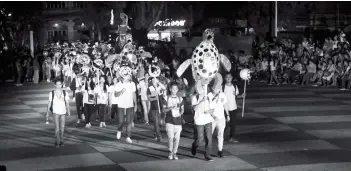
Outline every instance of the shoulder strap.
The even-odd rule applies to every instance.
[[[54,89],[52,92],[52,100],[51,98],[52,102],[54,98]]]

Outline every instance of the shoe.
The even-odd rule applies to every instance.
[[[173,158],[173,154],[174,153],[170,152],[168,158],[170,160],[174,159]]]
[[[344,88],[339,89],[342,91],[346,91],[346,89]]]
[[[196,148],[193,146],[192,145],[191,152],[194,157],[196,154]]]
[[[132,141],[130,137],[127,137],[126,140],[127,143],[132,143]]]
[[[158,138],[157,136],[157,141],[160,143],[162,141],[162,137],[160,135]]]
[[[91,126],[89,122],[88,124],[86,124],[85,128],[86,126],[86,128],[90,128]]]
[[[117,131],[116,138],[119,139],[121,138],[121,132]]]
[[[176,154],[173,154],[173,158],[174,160],[178,160],[178,158]]]
[[[132,122],[132,127],[134,127],[134,122]]]
[[[223,156],[223,151],[218,151],[218,155],[221,159]]]
[[[65,144],[61,141],[59,145],[61,147],[65,146],[63,145]]]
[[[106,128],[106,123],[104,122],[103,121],[102,126]]]
[[[230,137],[229,142],[235,143],[239,143],[237,142],[239,141],[233,138],[231,138]]]
[[[143,124],[148,125],[149,125],[149,122],[146,122]]]
[[[210,161],[210,162],[215,161],[210,157],[205,157],[205,160]]]
[[[80,119],[78,119],[77,122],[77,124],[80,124]]]
[[[101,121],[99,127],[102,128],[103,127],[103,123]]]
[[[55,142],[55,148],[59,148],[60,147],[58,143]]]

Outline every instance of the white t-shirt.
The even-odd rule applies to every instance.
[[[167,104],[163,106],[166,107],[173,107],[177,106],[177,108],[171,110],[172,117],[179,117],[181,116],[180,111],[180,105],[182,102],[182,98],[178,97],[179,96],[174,97],[170,96],[165,96],[165,103]]]
[[[89,99],[89,94],[92,95],[96,96],[95,95],[95,94],[94,90],[88,90],[90,91],[84,90],[83,91],[83,105],[86,104],[94,104],[94,102],[89,102],[89,101],[88,97]]]
[[[200,105],[199,106],[197,111],[195,111],[194,120],[195,125],[205,125],[212,122],[213,121],[213,117],[209,113],[205,113],[205,111],[207,111],[211,109],[211,104],[209,100],[205,100],[207,101],[205,102]],[[198,104],[198,100],[196,96],[193,96],[192,99],[192,105],[196,105]],[[199,99],[202,99],[201,95],[200,94]]]
[[[275,71],[276,69],[275,64],[272,60],[270,63],[270,69],[271,71]]]
[[[141,80],[137,86],[140,91],[139,95],[141,96],[141,100],[148,100],[147,95],[147,90],[148,86],[146,81],[145,80]]]
[[[227,103],[227,99],[226,95],[222,92],[221,92],[215,97],[214,98],[214,94],[210,93],[209,96],[210,99],[212,99],[211,106],[214,110],[214,115],[218,118],[216,119],[221,119],[225,117],[224,112],[224,107]]]
[[[237,86],[236,85],[234,89],[234,85],[229,86],[225,85],[224,92],[227,98],[227,102],[226,107],[228,111],[232,111],[237,109],[236,96],[239,95],[239,90]]]
[[[136,91],[136,87],[134,83],[132,82],[128,83],[124,83],[120,82],[116,84],[116,88],[115,90],[119,92],[123,90],[124,89],[126,89],[126,91],[122,94],[119,96],[118,107],[121,108],[129,108],[134,107],[133,95]]]
[[[94,90],[94,91],[97,95],[97,104],[107,104],[108,96],[108,91],[104,92],[103,90],[103,86],[98,85]],[[107,88],[108,90],[108,87]]]
[[[63,115],[67,113],[66,104],[66,100],[67,102],[69,101],[69,97],[67,91],[65,96],[63,92],[62,93],[60,97],[55,93],[54,92],[54,97],[52,100],[52,92],[50,92],[49,95],[49,102],[50,104],[53,99],[52,110],[54,114]]]
[[[117,84],[115,85],[113,85],[109,87],[109,93],[111,93],[111,104],[118,104],[119,102],[119,97],[116,97],[115,94],[117,91],[118,93],[117,88]]]
[[[268,61],[262,61],[261,63],[261,67],[262,71],[267,71],[268,69]]]

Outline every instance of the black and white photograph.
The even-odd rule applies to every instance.
[[[351,45],[351,2],[345,1],[0,1],[0,171],[351,171]]]

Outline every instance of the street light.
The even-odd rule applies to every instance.
[[[84,27],[84,23],[82,23],[81,26]]]
[[[54,27],[58,27],[59,26],[57,22],[56,24],[55,22]]]

